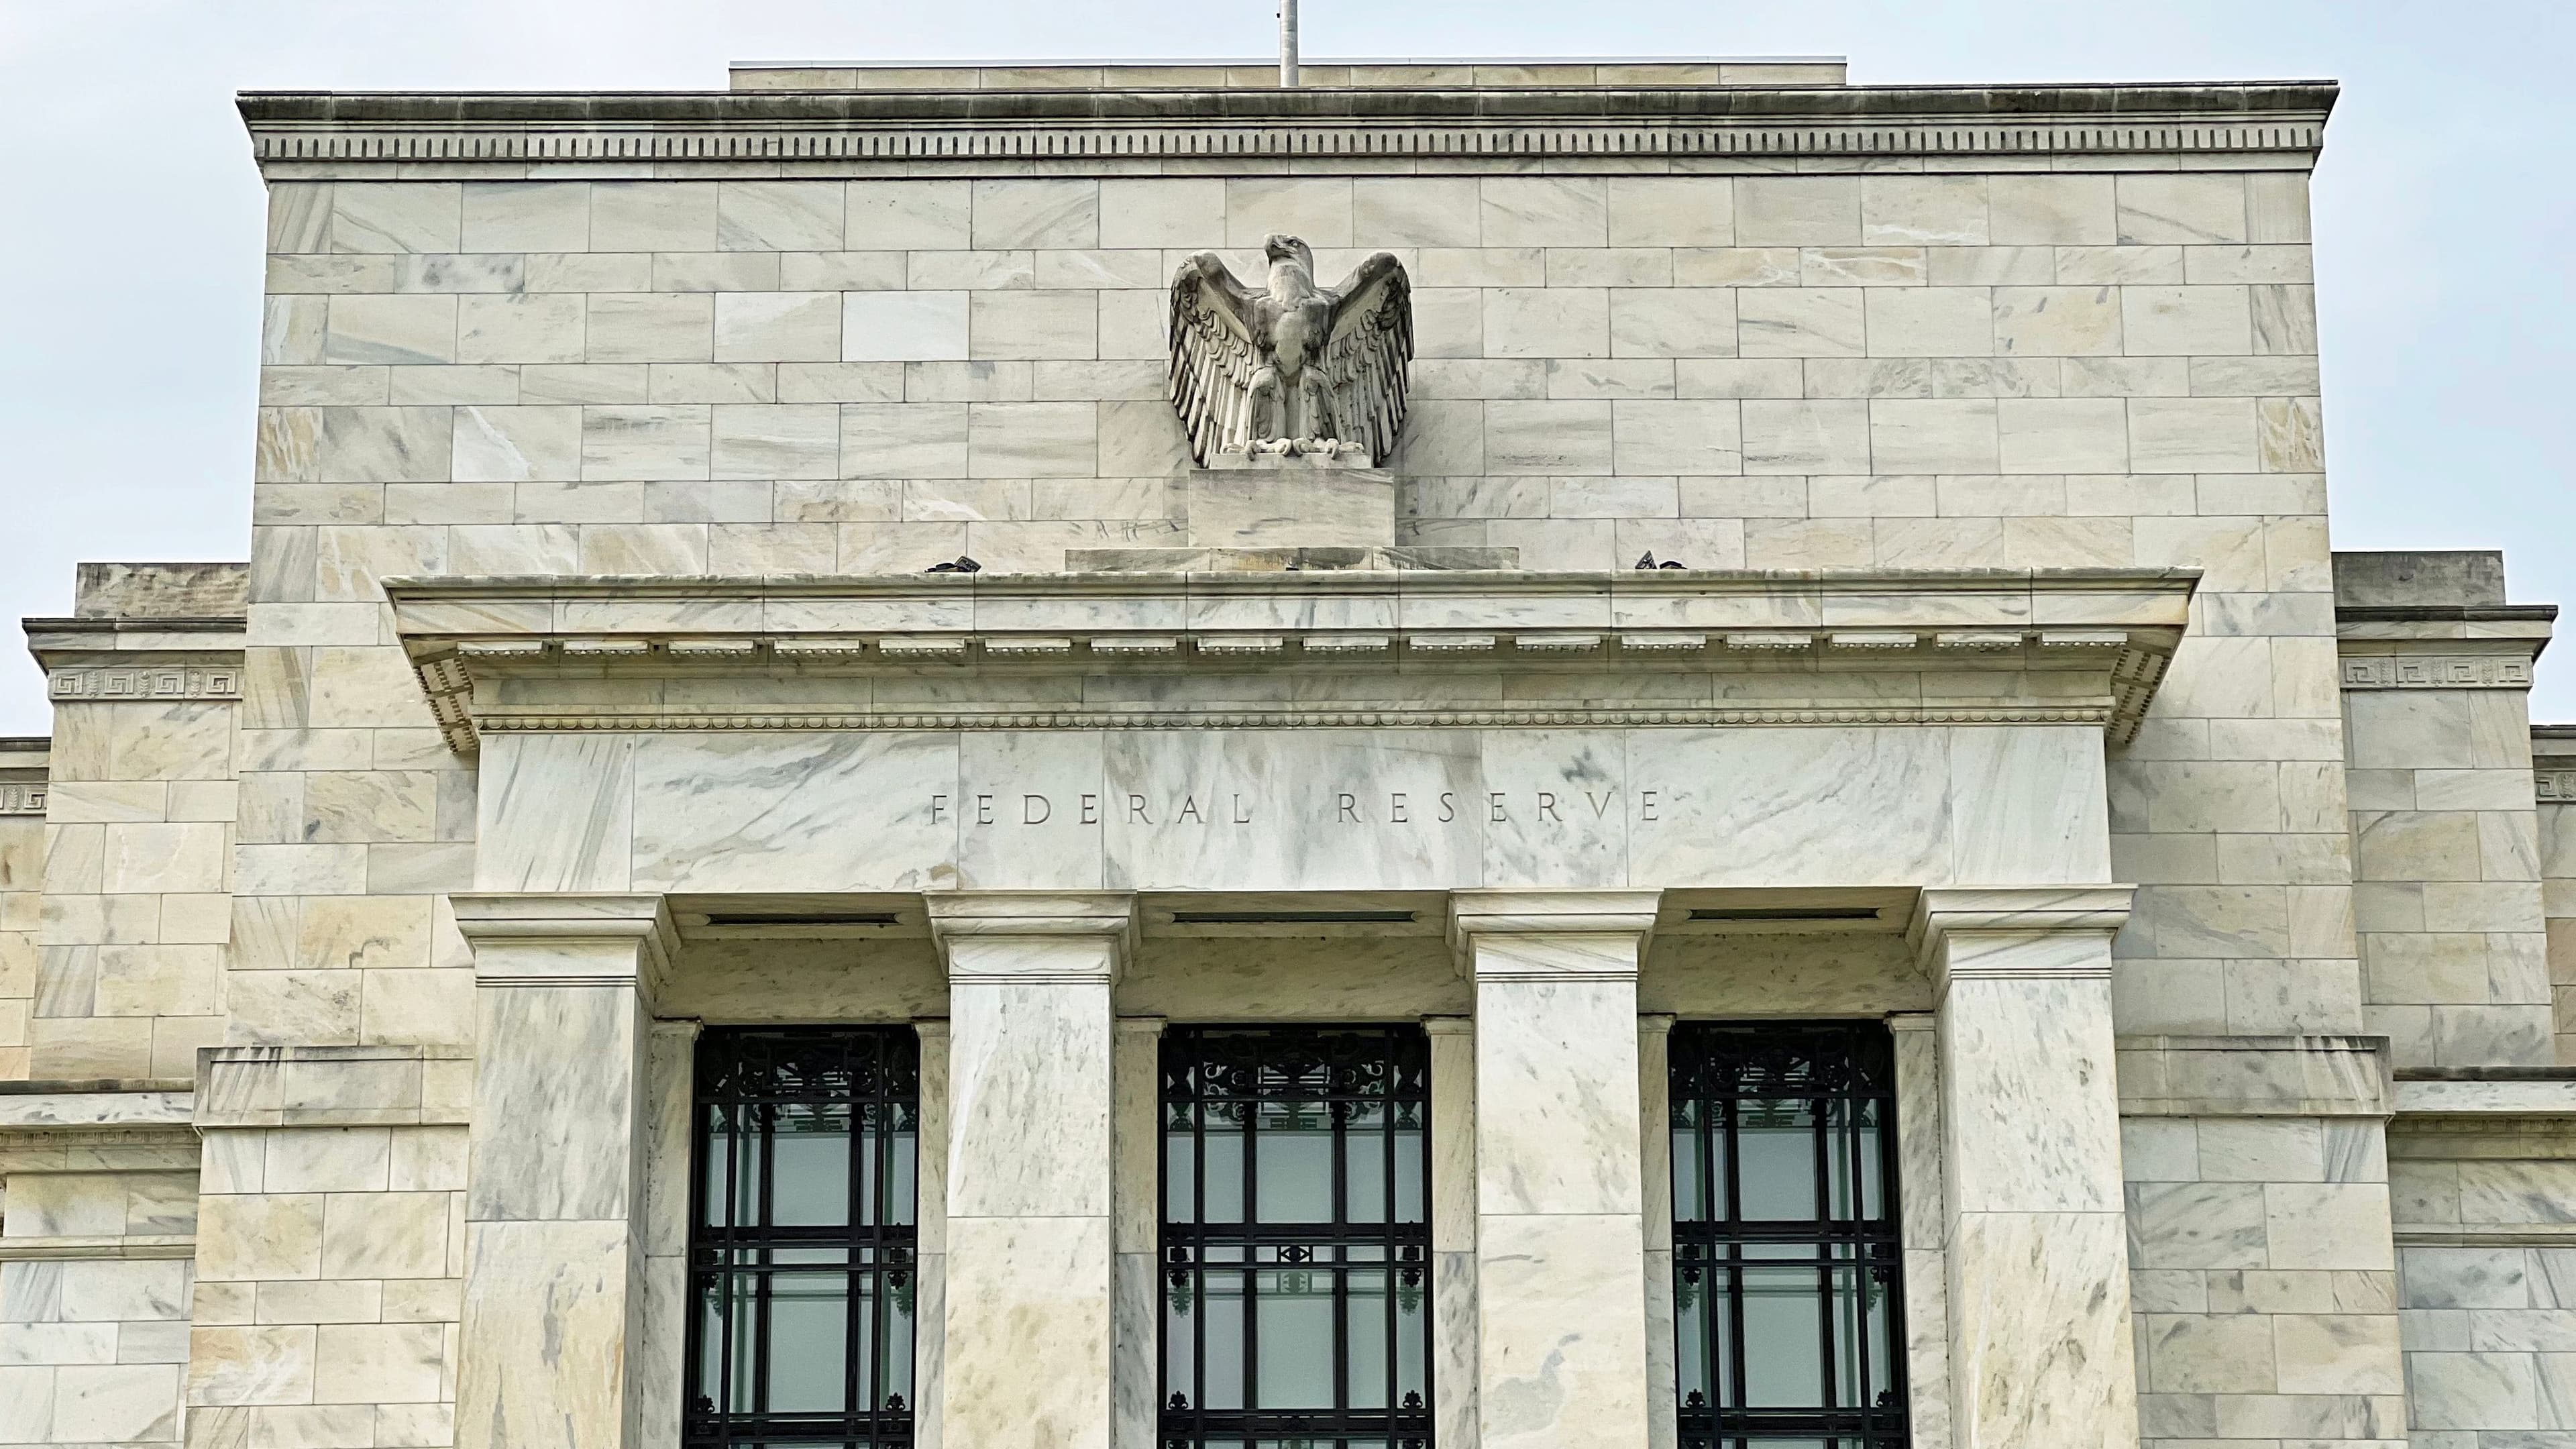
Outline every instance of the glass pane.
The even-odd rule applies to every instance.
[[[1873,1271],[1864,1277],[1867,1289],[1865,1341],[1869,1358],[1864,1405],[1875,1403],[1894,1390],[1897,1355],[1900,1351],[1894,1332],[1891,1305],[1892,1274],[1885,1278]]]
[[[1390,1141],[1382,1129],[1382,1114],[1371,1108],[1355,1112],[1344,1145],[1345,1206],[1344,1221],[1355,1224],[1385,1222],[1387,1217],[1387,1171]]]
[[[845,1409],[848,1338],[848,1277],[840,1274],[781,1273],[770,1275],[768,1323],[765,1344],[768,1359],[767,1408],[774,1413],[829,1412]]]
[[[1212,1409],[1239,1409],[1244,1407],[1245,1330],[1242,1273],[1213,1272],[1203,1275],[1204,1291],[1202,1299],[1204,1350],[1202,1365],[1203,1406]]]
[[[1334,1317],[1330,1274],[1270,1271],[1257,1274],[1256,1326],[1258,1349],[1257,1407],[1268,1409],[1330,1408],[1334,1402]]]
[[[916,1112],[903,1108],[897,1112],[898,1124],[887,1144],[886,1193],[883,1220],[892,1225],[910,1226],[916,1224],[917,1194],[918,1117]]]
[[[1695,1270],[1681,1269],[1676,1271],[1675,1292],[1676,1316],[1676,1380],[1682,1403],[1690,1406],[1696,1393],[1699,1403],[1713,1402],[1716,1386],[1711,1378],[1707,1341],[1711,1306],[1704,1277],[1694,1282]]]
[[[886,1406],[898,1395],[907,1406],[915,1400],[913,1385],[916,1307],[913,1276],[906,1273],[888,1276],[883,1313],[884,1350],[876,1399],[879,1406]]]
[[[1681,1104],[1676,1104],[1674,1127],[1670,1134],[1672,1193],[1676,1222],[1698,1222],[1707,1220],[1709,1216],[1702,1194],[1700,1136],[1696,1128],[1682,1122]]]
[[[1420,1104],[1407,1103],[1399,1110],[1394,1137],[1395,1185],[1395,1222],[1419,1225],[1427,1221],[1427,1202],[1425,1158],[1428,1135],[1423,1125],[1424,1109]]]
[[[1163,1219],[1168,1222],[1190,1222],[1196,1219],[1196,1207],[1194,1201],[1196,1164],[1194,1135],[1184,1127],[1165,1131]]]
[[[1212,1105],[1207,1111],[1202,1149],[1206,1155],[1203,1215],[1200,1220],[1208,1224],[1231,1224],[1244,1222],[1243,1200],[1244,1146],[1238,1118],[1229,1122],[1226,1109]],[[1185,1214],[1176,1221],[1188,1221]]]
[[[1260,1104],[1259,1129],[1255,1147],[1258,1197],[1257,1221],[1270,1224],[1331,1222],[1333,1218],[1332,1138],[1329,1120],[1321,1104],[1304,1102],[1267,1102]]]
[[[1816,1121],[1812,1104],[1803,1100],[1747,1100],[1738,1107],[1737,1149],[1742,1219],[1749,1221],[1812,1221],[1818,1217],[1816,1191]]]
[[[1885,1197],[1884,1170],[1884,1147],[1880,1134],[1881,1103],[1866,1101],[1855,1105],[1856,1122],[1855,1143],[1861,1181],[1861,1218],[1868,1220],[1878,1220],[1891,1216]]]
[[[1387,1300],[1387,1275],[1382,1271],[1354,1271],[1345,1279],[1344,1318],[1348,1359],[1346,1408],[1387,1408],[1389,1304]]]
[[[1745,1386],[1743,1402],[1750,1407],[1823,1407],[1825,1356],[1822,1342],[1818,1276],[1815,1269],[1748,1267],[1740,1271],[1744,1333]]]
[[[1410,1281],[1400,1276],[1396,1292],[1396,1392],[1399,1404],[1410,1394],[1426,1405],[1430,1400],[1426,1366],[1432,1293],[1427,1272]]]
[[[728,1405],[715,1401],[720,1394],[724,1383],[723,1367],[726,1344],[726,1314],[723,1293],[727,1278],[717,1277],[703,1281],[699,1291],[699,1329],[700,1338],[697,1377],[701,1410],[724,1411]]]
[[[783,1226],[834,1226],[850,1223],[850,1117],[846,1105],[785,1104],[776,1108],[771,1138],[773,1159],[772,1224]]]

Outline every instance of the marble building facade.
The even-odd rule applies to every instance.
[[[1501,1449],[1715,1446],[2576,1446],[2576,930],[2576,728],[2532,723],[2527,693],[2555,608],[2509,601],[2500,555],[2331,551],[2306,196],[2336,93],[2329,83],[1873,89],[1820,62],[1306,67],[1302,91],[1229,67],[744,68],[706,95],[245,95],[270,221],[246,564],[84,564],[68,616],[26,621],[55,709],[50,739],[0,741],[0,1442],[262,1449],[655,1449],[770,1442],[1089,1449],[1255,1442]],[[1387,1143],[1379,1233],[1335,1282],[1388,1272],[1387,1429],[1179,1427],[1180,1197],[1223,1113],[1177,1096],[1199,1041],[1383,1037],[1404,1091],[1313,1119]],[[875,1162],[868,1422],[800,1433],[692,1407],[738,1369],[703,1295],[753,1249],[712,1203],[745,1150],[711,1065],[760,1042],[869,1042]],[[1202,250],[1249,276],[1268,234],[1302,236],[1324,273],[1391,251],[1411,276],[1410,405],[1373,514],[1293,462],[1262,471],[1268,511],[1216,509],[1165,391],[1171,277]],[[1704,1083],[1707,1060],[1835,1038],[1872,1064],[1805,1124],[1871,1186],[1829,1182],[1828,1346],[1890,1345],[1840,1418],[1761,1420],[1798,1401],[1707,1316],[1757,1298],[1743,1212],[1692,1208],[1716,1146],[1752,1194],[1758,1112]],[[1331,1372],[1359,1394],[1350,1318]]]

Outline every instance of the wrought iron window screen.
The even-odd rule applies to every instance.
[[[1282,1029],[1187,1027],[1167,1030],[1161,1048],[1162,1445],[1167,1449],[1428,1449],[1432,1446],[1428,1194],[1428,1045],[1418,1027],[1349,1026]]]
[[[1682,1023],[1669,1042],[1679,1443],[1682,1449],[1901,1449],[1907,1444],[1891,1041],[1878,1023],[1737,1024]]]
[[[685,1448],[891,1449],[913,1443],[916,1186],[919,1108],[918,1042],[911,1028],[708,1030],[696,1055],[687,1360],[683,1428]]]

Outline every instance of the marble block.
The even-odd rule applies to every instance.
[[[1185,484],[1187,540],[1193,547],[1317,546],[1330,547],[1388,547],[1395,542],[1395,479],[1385,470],[1327,466],[1239,467],[1192,470]]]
[[[1143,572],[1259,572],[1383,570],[1483,570],[1517,568],[1519,550],[1514,547],[1454,546],[1331,546],[1284,545],[1263,547],[1163,547],[1067,549],[1065,571],[1073,573]]]

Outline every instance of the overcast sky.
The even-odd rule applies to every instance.
[[[438,0],[0,0],[0,119],[12,141],[0,246],[0,496],[11,546],[0,579],[0,618],[67,613],[75,560],[246,557],[261,262],[262,193],[229,97],[238,89],[720,89],[727,60],[1264,56],[1275,46],[1272,0]],[[2517,601],[2576,601],[2576,503],[2565,446],[2571,415],[2569,239],[2576,113],[2565,91],[2576,48],[2576,5],[2563,0],[1857,0],[1761,5],[1671,0],[1303,0],[1307,56],[1846,55],[1854,83],[2336,78],[2345,85],[2315,188],[2320,319],[2336,547],[2504,548]],[[11,636],[0,652],[0,733],[45,733],[41,679]],[[2576,641],[2543,659],[2534,717],[2576,720]]]

